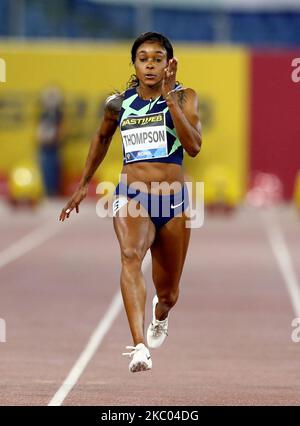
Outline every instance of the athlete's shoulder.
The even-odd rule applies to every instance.
[[[182,108],[188,104],[198,102],[198,96],[195,90],[191,88],[179,86],[175,91],[175,92],[177,96],[178,102],[181,108]]]
[[[193,89],[189,87],[178,86],[175,91],[180,96],[192,97],[196,97],[198,96],[196,91]]]
[[[110,113],[114,115],[118,115],[120,112],[122,107],[122,103],[123,101],[125,96],[125,92],[120,92],[122,93],[115,93],[107,97],[106,101],[105,99],[105,104],[104,108],[105,112]]]

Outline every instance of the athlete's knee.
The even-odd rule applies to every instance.
[[[174,290],[167,292],[162,293],[164,294],[158,295],[159,299],[159,302],[166,306],[166,307],[171,308],[175,305],[178,299],[179,295],[179,290],[177,289],[178,290]]]
[[[122,248],[121,253],[121,260],[123,265],[133,265],[141,267],[142,261],[143,261],[144,253],[139,249],[135,247],[129,247],[131,246]]]

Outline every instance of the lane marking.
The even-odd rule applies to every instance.
[[[62,230],[62,227],[58,226],[50,226],[44,224],[31,232],[2,251],[0,253],[0,269],[37,247]]]
[[[300,317],[300,287],[298,281],[297,276],[295,272],[289,250],[285,241],[284,235],[280,227],[278,220],[275,215],[275,211],[271,212],[262,212],[262,218],[266,228],[272,250],[284,280],[292,305],[295,313],[297,317]]]
[[[123,304],[120,289],[114,296],[108,309],[92,334],[86,346],[82,352],[59,389],[52,398],[47,406],[60,406],[63,402],[69,393],[76,384],[83,372],[101,344],[106,334],[107,334],[121,310]],[[150,250],[148,250],[143,262],[142,268],[143,272],[147,269],[151,262]]]

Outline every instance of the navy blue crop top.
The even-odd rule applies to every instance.
[[[139,97],[136,88],[126,89],[119,117],[119,124],[122,137],[124,164],[127,164],[139,161],[144,161],[182,164],[183,158],[183,148],[177,136],[173,121],[165,100],[162,96],[152,100],[144,100]],[[177,85],[175,90],[179,90],[181,86]]]

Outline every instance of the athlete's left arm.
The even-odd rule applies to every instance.
[[[201,124],[198,111],[199,105],[198,97],[196,93],[193,89],[187,88],[172,92],[170,92],[165,98],[179,139],[184,149],[191,157],[195,157],[200,151],[202,140]]]

